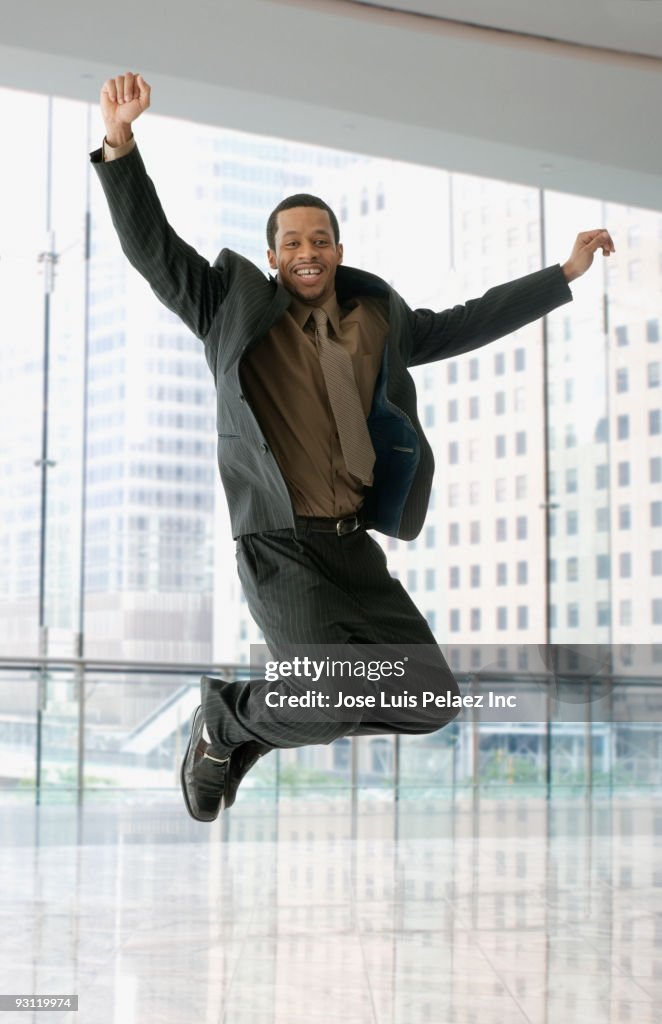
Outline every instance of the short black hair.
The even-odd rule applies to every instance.
[[[277,230],[277,220],[279,212],[296,207],[312,207],[322,209],[328,213],[334,234],[335,244],[339,245],[340,235],[339,224],[335,214],[328,204],[318,197],[305,193],[290,196],[281,201],[275,208],[270,215],[267,222],[266,233],[269,249],[275,252],[275,238]]]

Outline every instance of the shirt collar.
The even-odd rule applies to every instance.
[[[295,320],[299,327],[303,329],[312,313],[313,307],[301,302],[293,295],[288,310]],[[339,336],[340,330],[340,310],[335,292],[322,306],[328,316],[330,322],[335,334]]]

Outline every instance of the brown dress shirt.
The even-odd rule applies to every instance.
[[[241,370],[242,385],[287,484],[296,514],[306,516],[342,517],[353,514],[363,504],[363,485],[346,468],[318,356],[311,317],[312,308],[293,298],[289,309],[243,360]],[[323,306],[329,317],[329,335],[350,352],[362,404],[367,418],[371,407],[375,384],[380,369],[388,323],[388,300],[365,296],[354,299],[341,308],[334,295]],[[133,149],[135,141],[132,137],[127,143],[114,148],[103,142],[103,160],[121,158]]]
[[[242,384],[285,479],[297,514],[307,516],[348,516],[363,504],[363,485],[346,468],[319,360],[311,317],[312,309],[293,298],[290,308],[243,360],[241,371]],[[354,299],[341,309],[333,295],[323,306],[329,316],[329,336],[348,351],[351,356],[362,405],[367,419],[372,402],[375,384],[380,368],[388,325],[386,300],[370,297]]]

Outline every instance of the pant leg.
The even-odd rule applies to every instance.
[[[363,529],[339,538],[334,534],[306,532],[297,538],[290,529],[240,537],[237,546],[238,571],[251,613],[262,630],[274,661],[288,660],[307,651],[330,652],[349,660],[395,660],[406,650],[407,661],[405,682],[407,698],[426,687],[454,695],[460,691],[427,623],[399,582],[389,575],[383,550]],[[316,743],[328,743],[341,736],[400,732],[412,734],[435,731],[457,716],[453,707],[398,707],[397,700],[402,700],[403,682],[397,678],[379,683],[379,688],[353,679],[353,686],[363,693],[387,693],[397,706],[369,710],[265,708],[264,697],[275,686],[262,680],[209,686],[204,713],[214,746],[226,751],[250,738],[274,747],[293,747]],[[279,691],[296,697],[311,689],[308,681],[294,678],[279,683]],[[335,680],[327,692],[335,693]]]

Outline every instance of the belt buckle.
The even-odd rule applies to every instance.
[[[354,515],[337,521],[336,528],[337,535],[340,536],[354,532],[360,527],[360,521],[358,516],[355,513]],[[347,528],[343,527],[347,524]]]

